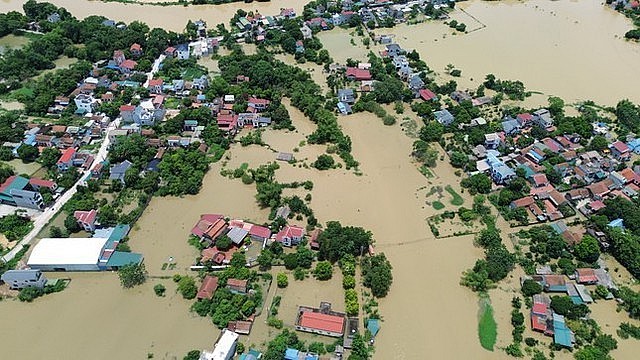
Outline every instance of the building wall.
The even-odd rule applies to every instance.
[[[42,196],[37,192],[25,190],[19,190],[15,189],[11,191],[12,197],[16,205],[16,206],[29,208],[36,209],[40,210],[44,208],[44,202]]]
[[[342,337],[342,333],[337,333],[310,328],[297,325],[296,330],[312,333],[322,335],[333,337]]]
[[[32,287],[43,288],[47,281],[46,277],[39,272],[34,271],[30,270],[13,270],[5,272],[2,276],[2,280],[12,289],[21,289],[27,287]]]
[[[43,265],[33,264],[29,264],[29,267],[43,271],[99,271],[99,268],[97,264],[97,258],[95,264],[47,264]]]

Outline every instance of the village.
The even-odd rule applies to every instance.
[[[108,271],[145,267],[145,253],[132,252],[128,237],[153,197],[197,195],[211,163],[222,162],[221,175],[257,188],[256,202],[270,211],[268,223],[237,218],[232,214],[202,213],[185,236],[184,245],[194,247],[198,255],[188,267],[191,275],[176,273],[172,277],[184,299],[195,301],[189,309],[202,317],[211,317],[217,328],[213,348],[198,351],[198,359],[270,359],[272,351],[285,360],[342,359],[364,351],[368,359],[384,322],[374,305],[391,287],[391,266],[363,228],[319,223],[310,207],[313,182],[280,183],[273,179],[279,163],[319,170],[347,169],[362,177],[357,161],[351,154],[351,140],[337,125],[369,111],[391,127],[402,112],[392,113],[392,106],[410,109],[425,126],[417,133],[411,158],[426,178],[434,171],[424,155],[431,151],[457,169],[462,191],[486,199],[511,229],[506,233],[516,245],[512,267],[523,266],[520,282],[529,313],[530,330],[552,337],[555,350],[592,347],[572,329],[573,321],[587,321],[588,311],[580,316],[558,310],[556,295],[566,295],[576,307],[606,300],[625,303],[626,284],[617,284],[603,258],[585,259],[575,254],[583,239],[597,241],[597,255],[609,253],[635,276],[633,265],[618,250],[621,237],[635,238],[637,227],[630,224],[634,215],[620,210],[635,204],[640,188],[640,139],[620,110],[610,114],[587,103],[571,107],[551,100],[546,107],[525,108],[507,85],[489,74],[477,89],[459,88],[454,81],[443,84],[414,49],[403,49],[389,28],[409,21],[446,20],[456,3],[436,2],[351,1],[314,1],[300,14],[290,7],[270,16],[239,10],[230,22],[231,30],[208,27],[206,20],[189,21],[184,35],[166,36],[160,44],[147,45],[145,33],[140,40],[100,52],[107,56],[70,69],[78,78],[71,91],[57,92],[36,116],[20,118],[14,138],[2,140],[7,163],[36,162],[43,167],[35,175],[11,170],[0,185],[1,214],[31,226],[18,239],[2,241],[3,269],[4,294],[29,300],[73,285],[62,273]],[[309,84],[305,90],[281,83],[277,76],[257,78],[258,66],[240,67],[233,62],[252,58],[273,65],[271,50],[316,67],[328,87],[326,98]],[[310,144],[329,145],[314,163],[295,150],[282,151],[263,141],[261,134],[293,130],[288,107],[298,108],[319,127],[307,137]],[[320,298],[318,303],[287,304],[287,318],[277,318],[281,294],[292,274],[297,282],[331,280],[332,267],[342,271],[344,298]],[[325,54],[317,34],[339,28],[358,28],[369,57],[338,62]],[[230,147],[261,146],[273,152],[272,163],[255,168],[226,169]],[[562,254],[545,258],[536,246],[537,228],[563,240]],[[56,11],[26,25],[26,30],[40,32],[66,21],[64,12]],[[255,326],[286,330],[268,342],[245,344]],[[389,269],[387,288],[377,296],[368,274]],[[131,31],[126,24],[107,19],[92,25],[117,31]],[[307,198],[281,196],[283,188],[307,190]],[[350,248],[337,250],[336,240],[350,233]],[[292,74],[313,83],[299,65],[285,65],[297,69]],[[171,256],[162,263],[162,271],[177,269]],[[288,330],[296,340],[280,349]],[[215,71],[203,65],[203,59],[215,59]],[[316,105],[326,112],[320,116],[308,110]],[[446,208],[462,218],[462,209]],[[465,33],[458,22],[450,28]],[[491,228],[483,214],[478,221]],[[299,99],[316,94],[320,100]],[[455,78],[453,66],[445,75]],[[243,53],[257,46],[257,54]]]

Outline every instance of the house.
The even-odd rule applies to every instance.
[[[254,241],[258,241],[263,242],[270,238],[271,236],[271,231],[269,228],[262,226],[256,225],[252,225],[249,231],[249,234],[250,238]]]
[[[238,334],[232,331],[227,329],[223,329],[221,334],[212,351],[202,351],[200,355],[200,360],[229,360],[233,359],[236,351],[237,343],[239,336]]]
[[[171,46],[165,49],[164,54],[166,56],[174,58],[177,56],[177,51],[175,47]]]
[[[511,119],[502,122],[502,128],[506,135],[513,135],[517,134],[521,132],[521,124],[515,119]]]
[[[47,279],[40,270],[30,269],[26,269],[22,270],[8,270],[1,275],[0,279],[8,285],[10,289],[15,290],[19,290],[28,287],[33,287],[41,289],[46,285]]]
[[[206,75],[202,75],[202,76],[193,80],[192,84],[192,88],[194,89],[201,90],[205,90],[207,89],[209,84],[208,79]]]
[[[296,14],[295,9],[291,8],[281,8],[280,15],[281,16],[287,18],[295,18],[296,16]]]
[[[141,104],[135,107],[131,117],[132,122],[140,126],[153,126],[164,117],[165,111],[163,108],[156,108],[151,100],[142,101]],[[128,122],[123,120],[124,122],[126,123]]]
[[[532,115],[528,113],[521,113],[516,116],[516,119],[522,128],[527,127],[531,126],[531,125],[533,121],[533,115]]]
[[[181,60],[184,60],[189,59],[190,54],[189,49],[187,44],[180,44],[175,47],[175,57]]]
[[[153,79],[149,80],[147,88],[151,94],[162,94],[163,90],[163,79],[159,78],[157,79]]]
[[[433,101],[438,99],[438,96],[432,91],[428,89],[420,89],[418,92],[420,98],[424,100],[425,101]]]
[[[544,275],[543,278],[543,287],[545,291],[550,292],[566,292],[567,290],[566,280],[564,275]]]
[[[385,46],[387,56],[393,58],[402,54],[406,53],[404,49],[401,48],[398,44],[394,43],[390,44],[389,44]]]
[[[243,280],[232,278],[231,278],[227,280],[227,286],[226,286],[230,291],[235,293],[246,294],[247,292],[247,288],[248,284],[247,280]]]
[[[297,318],[295,324],[296,330],[334,337],[342,337],[344,333],[345,323],[345,314],[343,313],[332,311],[330,303],[321,303],[319,308],[315,308],[304,306],[299,306]]]
[[[247,320],[236,320],[234,321],[230,321],[227,326],[227,330],[228,329],[242,335],[248,335],[250,334],[253,323],[253,321]],[[245,360],[247,359],[245,356]],[[242,359],[242,357],[239,358]],[[253,358],[248,358],[251,359]]]
[[[409,77],[408,84],[409,88],[414,94],[414,96],[417,95],[419,96],[419,92],[423,87],[425,84],[418,74],[414,74]]]
[[[352,104],[355,103],[355,95],[353,89],[339,89],[338,92],[338,100],[339,102],[343,102],[348,104]]]
[[[323,230],[316,228],[310,233],[310,237],[309,241],[310,247],[313,250],[318,250],[320,249],[320,245],[318,241],[318,239]]]
[[[459,103],[463,102],[464,101],[471,101],[472,99],[472,97],[467,93],[463,91],[456,90],[450,94],[450,97],[455,101]]]
[[[306,23],[300,28],[300,30],[303,35],[303,39],[311,39],[313,35],[313,34],[312,30],[308,27]]]
[[[29,180],[20,176],[13,175],[7,178],[0,186],[0,204],[6,204],[18,207],[23,207],[41,210],[45,207],[44,201],[39,191],[33,191],[31,186],[29,184]]]
[[[61,156],[57,162],[56,164],[59,170],[61,171],[65,171],[69,169],[69,168],[73,166],[73,160],[74,160],[76,156],[76,152],[75,148],[69,148],[65,150],[64,150]]]
[[[291,247],[297,245],[303,238],[305,233],[304,229],[298,226],[292,225],[287,225],[276,234],[275,240],[281,243],[285,246]]]
[[[502,141],[500,137],[497,133],[491,133],[489,134],[485,134],[485,141],[484,145],[486,149],[495,149],[499,147],[501,145]]]
[[[55,192],[58,187],[56,183],[52,181],[35,178],[31,178],[30,180],[29,178],[29,184],[33,190],[38,191],[40,191],[41,188],[45,188],[49,189],[52,193]]]
[[[83,113],[93,113],[98,106],[100,102],[91,95],[83,94],[82,93],[77,95],[74,99],[75,104],[77,108],[77,110]]]
[[[129,59],[125,60],[119,65],[119,67],[120,71],[123,73],[128,74],[132,72],[135,68],[137,66],[137,62]]]
[[[537,173],[539,174],[535,174],[531,177],[531,181],[533,185],[537,188],[549,185],[550,183],[547,178],[545,174]]]
[[[508,182],[512,179],[516,177],[516,172],[501,161],[497,159],[497,157],[492,154],[488,154],[487,158],[487,162],[489,166],[492,179],[498,184],[504,184]]]
[[[139,57],[143,55],[143,53],[142,48],[140,44],[135,43],[131,45],[130,50],[131,55],[135,57]]]
[[[533,113],[533,122],[542,128],[546,129],[552,127],[554,122],[548,109],[539,109]]]
[[[360,81],[361,80],[371,80],[372,78],[370,71],[366,69],[359,69],[356,67],[347,67],[345,75],[346,75],[347,79],[352,80]]]
[[[196,120],[184,120],[183,130],[186,131],[195,131],[195,130],[198,125],[198,121]]]
[[[268,107],[270,103],[270,101],[266,99],[263,99],[254,97],[250,97],[247,101],[248,107],[254,108],[258,111],[265,111]]]
[[[280,161],[289,162],[294,160],[294,157],[292,153],[289,153],[279,152],[277,156],[276,155],[276,160]]]
[[[204,236],[205,232],[210,229],[212,225],[221,219],[224,221],[223,216],[218,214],[202,214],[199,220],[191,230],[191,234],[200,238]]]
[[[237,246],[243,245],[242,244],[246,236],[248,235],[249,231],[243,228],[237,227],[233,227],[227,232],[226,236],[230,238],[233,244]]]
[[[448,126],[452,124],[454,120],[455,120],[453,115],[446,109],[436,111],[433,113],[436,120],[443,125]]]
[[[51,23],[56,23],[60,21],[61,19],[60,15],[56,12],[54,12],[47,17],[47,21]]]
[[[238,115],[230,114],[219,114],[217,118],[217,124],[220,129],[226,132],[233,132],[237,129],[238,119]]]
[[[73,215],[76,219],[77,222],[82,229],[87,232],[92,232],[96,230],[95,224],[96,226],[97,210],[93,209],[89,211],[75,211]]]
[[[617,141],[610,145],[610,149],[613,156],[620,161],[627,161],[630,159],[631,153],[630,149],[624,142],[620,141]]]
[[[299,40],[295,42],[295,52],[298,53],[304,53],[305,51],[305,49],[304,44],[302,40]]]
[[[599,281],[597,277],[594,269],[590,268],[578,268],[580,269],[576,269],[575,276],[576,274],[576,281],[580,284],[595,284]]]
[[[339,112],[344,115],[348,115],[353,113],[353,111],[350,105],[351,104],[349,104],[345,102],[338,102],[336,105],[338,109]]]
[[[125,177],[126,171],[133,165],[130,161],[126,160],[124,160],[124,161],[111,167],[110,172],[109,180],[118,180],[122,182],[124,185],[125,181],[124,179]]]
[[[218,286],[218,278],[214,276],[206,275],[197,293],[196,297],[198,300],[205,299],[210,300],[213,296]]]

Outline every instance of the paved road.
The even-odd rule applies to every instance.
[[[149,82],[153,77],[157,71],[159,71],[160,64],[161,64],[166,57],[163,53],[154,61],[151,71],[147,73],[147,79],[143,85],[146,88],[148,86]]]
[[[89,174],[91,170],[87,170],[82,173],[78,181],[68,190],[59,197],[52,206],[45,209],[34,221],[34,227],[14,248],[2,257],[3,261],[7,262],[13,259],[19,251],[23,249],[26,244],[31,244],[38,234],[50,221],[55,215],[77,191],[77,187],[82,183],[85,177]],[[119,125],[120,119],[118,118],[109,125],[106,135],[90,169],[92,169],[107,157],[110,144],[110,140],[108,134],[110,131],[116,129]]]

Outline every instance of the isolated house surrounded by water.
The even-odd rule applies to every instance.
[[[339,337],[343,336],[345,327],[345,314],[331,310],[331,304],[327,303],[321,303],[320,308],[315,308],[304,306],[300,306],[298,309],[298,314],[295,325],[297,330],[333,337]]]
[[[304,229],[298,226],[292,225],[287,225],[276,234],[275,240],[281,243],[285,246],[291,247],[299,244],[303,237],[305,233]]]
[[[47,284],[47,280],[40,270],[30,269],[26,269],[24,270],[8,270],[1,276],[1,280],[8,285],[10,289],[17,290],[22,289],[26,287],[31,287],[42,288]]]

